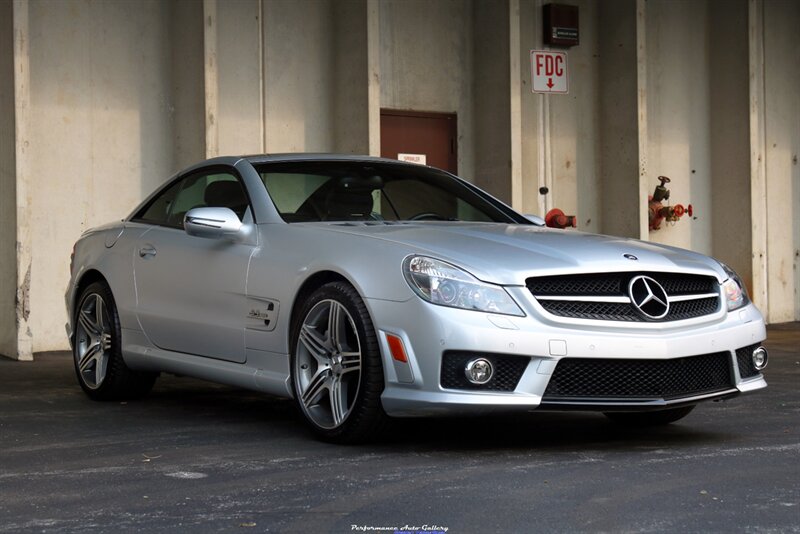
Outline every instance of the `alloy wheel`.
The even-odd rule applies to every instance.
[[[345,307],[335,300],[327,299],[319,302],[309,310],[300,328],[296,352],[294,375],[299,404],[309,419],[320,428],[331,429],[341,426],[353,409],[360,388],[362,363],[360,339],[353,318]]]
[[[111,325],[106,304],[102,297],[96,293],[91,293],[84,298],[78,310],[77,319],[75,360],[78,371],[85,385],[92,390],[100,387],[105,379],[112,346],[112,340]]]

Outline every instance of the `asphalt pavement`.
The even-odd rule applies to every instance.
[[[78,387],[68,353],[41,353],[32,364],[0,359],[0,532],[387,532],[380,529],[437,530],[453,533],[618,532],[800,532],[800,322],[769,327],[769,389],[720,403],[703,404],[681,422],[658,429],[631,430],[612,424],[601,415],[589,413],[531,413],[500,417],[399,421],[380,442],[357,446],[337,446],[314,441],[290,401],[186,378],[162,375],[151,395],[139,402],[101,403],[90,401]]]

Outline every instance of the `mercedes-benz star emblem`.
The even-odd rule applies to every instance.
[[[666,316],[669,310],[669,301],[665,290],[658,282],[650,277],[641,275],[632,278],[627,289],[632,303],[637,310],[648,319],[660,319]]]

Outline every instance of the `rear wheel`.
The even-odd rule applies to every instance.
[[[356,443],[376,437],[382,429],[387,417],[381,405],[380,396],[384,388],[384,380],[377,338],[370,318],[363,301],[353,287],[343,282],[334,282],[322,286],[303,303],[292,333],[292,380],[296,403],[316,434],[325,440],[343,443]]]
[[[685,407],[654,411],[642,412],[607,412],[604,415],[614,422],[628,426],[635,426],[639,427],[667,425],[683,418],[689,414],[695,407],[695,405]]]
[[[75,328],[73,351],[75,369],[79,383],[86,394],[94,400],[120,400],[140,397],[150,391],[158,374],[139,372],[129,369],[122,358],[120,325],[113,294],[104,282],[95,282],[84,289],[79,298],[74,320]]]

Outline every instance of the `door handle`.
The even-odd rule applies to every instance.
[[[141,247],[138,252],[139,252],[139,256],[143,258],[148,257],[152,257],[156,255],[156,249],[150,245],[146,245],[146,246]]]

